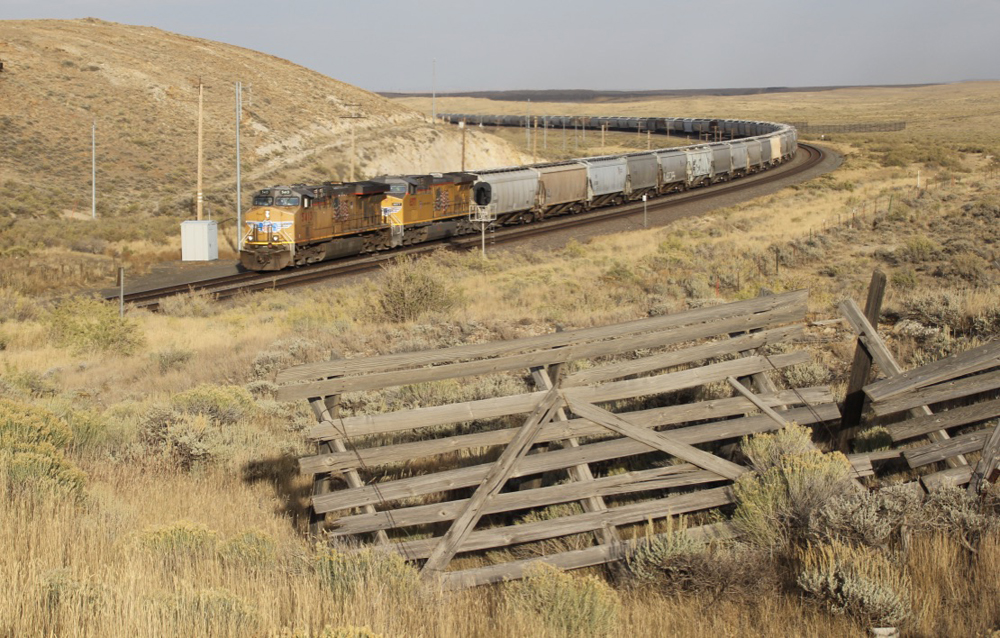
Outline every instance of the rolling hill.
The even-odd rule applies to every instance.
[[[91,125],[96,123],[98,217],[110,220],[129,220],[127,238],[155,239],[178,221],[190,217],[196,184],[196,136],[199,80],[204,83],[205,194],[209,211],[219,218],[235,212],[235,81],[243,82],[242,161],[245,202],[253,189],[277,183],[348,179],[352,126],[356,126],[358,179],[384,173],[427,172],[459,169],[462,140],[458,131],[433,123],[423,114],[379,96],[270,55],[230,45],[166,32],[155,28],[116,24],[90,18],[81,20],[0,21],[0,59],[5,67],[0,76],[0,139],[5,140],[0,165],[0,230],[17,222],[19,243],[55,242],[53,221],[90,224]],[[521,163],[523,156],[499,139],[473,130],[468,141],[467,166],[484,167]],[[112,242],[122,234],[122,224],[109,223],[101,227],[71,228],[70,235],[97,233]],[[132,223],[150,217],[164,223]],[[32,226],[30,220],[50,223]]]

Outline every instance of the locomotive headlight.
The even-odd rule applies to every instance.
[[[273,235],[273,241],[277,241],[279,240],[279,236],[277,235]]]
[[[270,212],[269,210],[265,210],[265,219],[270,219]]]

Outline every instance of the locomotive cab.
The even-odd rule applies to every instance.
[[[245,229],[240,248],[241,262],[245,267],[256,270],[277,270],[294,264],[297,236],[303,232],[308,232],[308,210],[311,204],[312,192],[299,185],[288,187],[280,186],[258,190],[253,199],[253,205],[246,214]]]

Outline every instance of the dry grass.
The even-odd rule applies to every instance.
[[[298,475],[294,458],[310,453],[302,431],[313,421],[304,404],[281,405],[270,399],[275,371],[302,362],[511,338],[631,319],[808,285],[812,314],[827,319],[842,296],[861,299],[873,266],[890,272],[885,331],[891,346],[906,366],[974,345],[1000,331],[1000,302],[994,209],[1000,194],[979,153],[954,151],[958,169],[918,162],[904,168],[883,166],[886,143],[900,155],[911,145],[886,137],[843,140],[849,163],[834,176],[698,219],[569,245],[551,254],[525,250],[480,256],[439,253],[420,266],[462,293],[451,308],[429,308],[399,323],[372,313],[377,281],[251,295],[205,313],[195,300],[180,301],[172,314],[129,313],[146,343],[130,356],[56,346],[50,337],[51,307],[7,281],[0,298],[0,396],[51,410],[69,423],[75,437],[63,454],[87,474],[83,499],[3,497],[0,545],[0,634],[135,635],[194,634],[319,635],[325,627],[366,626],[384,635],[559,635],[539,629],[537,619],[506,613],[504,588],[488,588],[451,596],[402,594],[368,583],[349,596],[335,597],[315,566],[320,552],[304,537],[309,481]],[[778,587],[746,597],[719,597],[713,592],[620,591],[617,632],[638,635],[857,635],[866,628],[800,600],[797,592]],[[918,635],[983,635],[1000,621],[991,576],[997,572],[998,540],[993,534],[982,540],[974,557],[950,538],[916,537],[906,558]],[[816,122],[868,109],[876,120],[906,101],[906,91],[882,102],[866,92],[732,98],[669,104],[673,113],[791,116]],[[347,398],[346,410],[382,410],[437,403],[524,383],[503,374],[469,386],[427,384],[405,391]],[[971,101],[979,84],[914,90],[914,103],[929,109],[928,122],[941,113],[976,130],[986,110]],[[843,379],[853,351],[851,335],[840,325],[811,329],[816,365],[795,374]],[[221,387],[242,406],[240,413],[191,407],[188,392],[204,384]],[[922,195],[913,190],[916,168],[939,179]],[[601,106],[607,111],[654,113],[650,104]],[[72,253],[82,257],[113,261],[113,254]],[[864,206],[866,216],[854,225],[850,212]],[[253,407],[245,406],[241,385],[254,395]],[[966,137],[964,129],[949,139],[956,148]],[[955,614],[955,604],[980,614]]]

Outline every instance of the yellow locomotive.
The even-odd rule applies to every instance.
[[[368,181],[345,183],[327,183],[317,186],[300,184],[262,189],[255,194],[252,207],[246,214],[246,230],[241,242],[240,263],[247,269],[261,271],[274,270],[444,238],[473,231],[475,227],[468,220],[474,176],[466,173],[407,176],[386,176]]]

